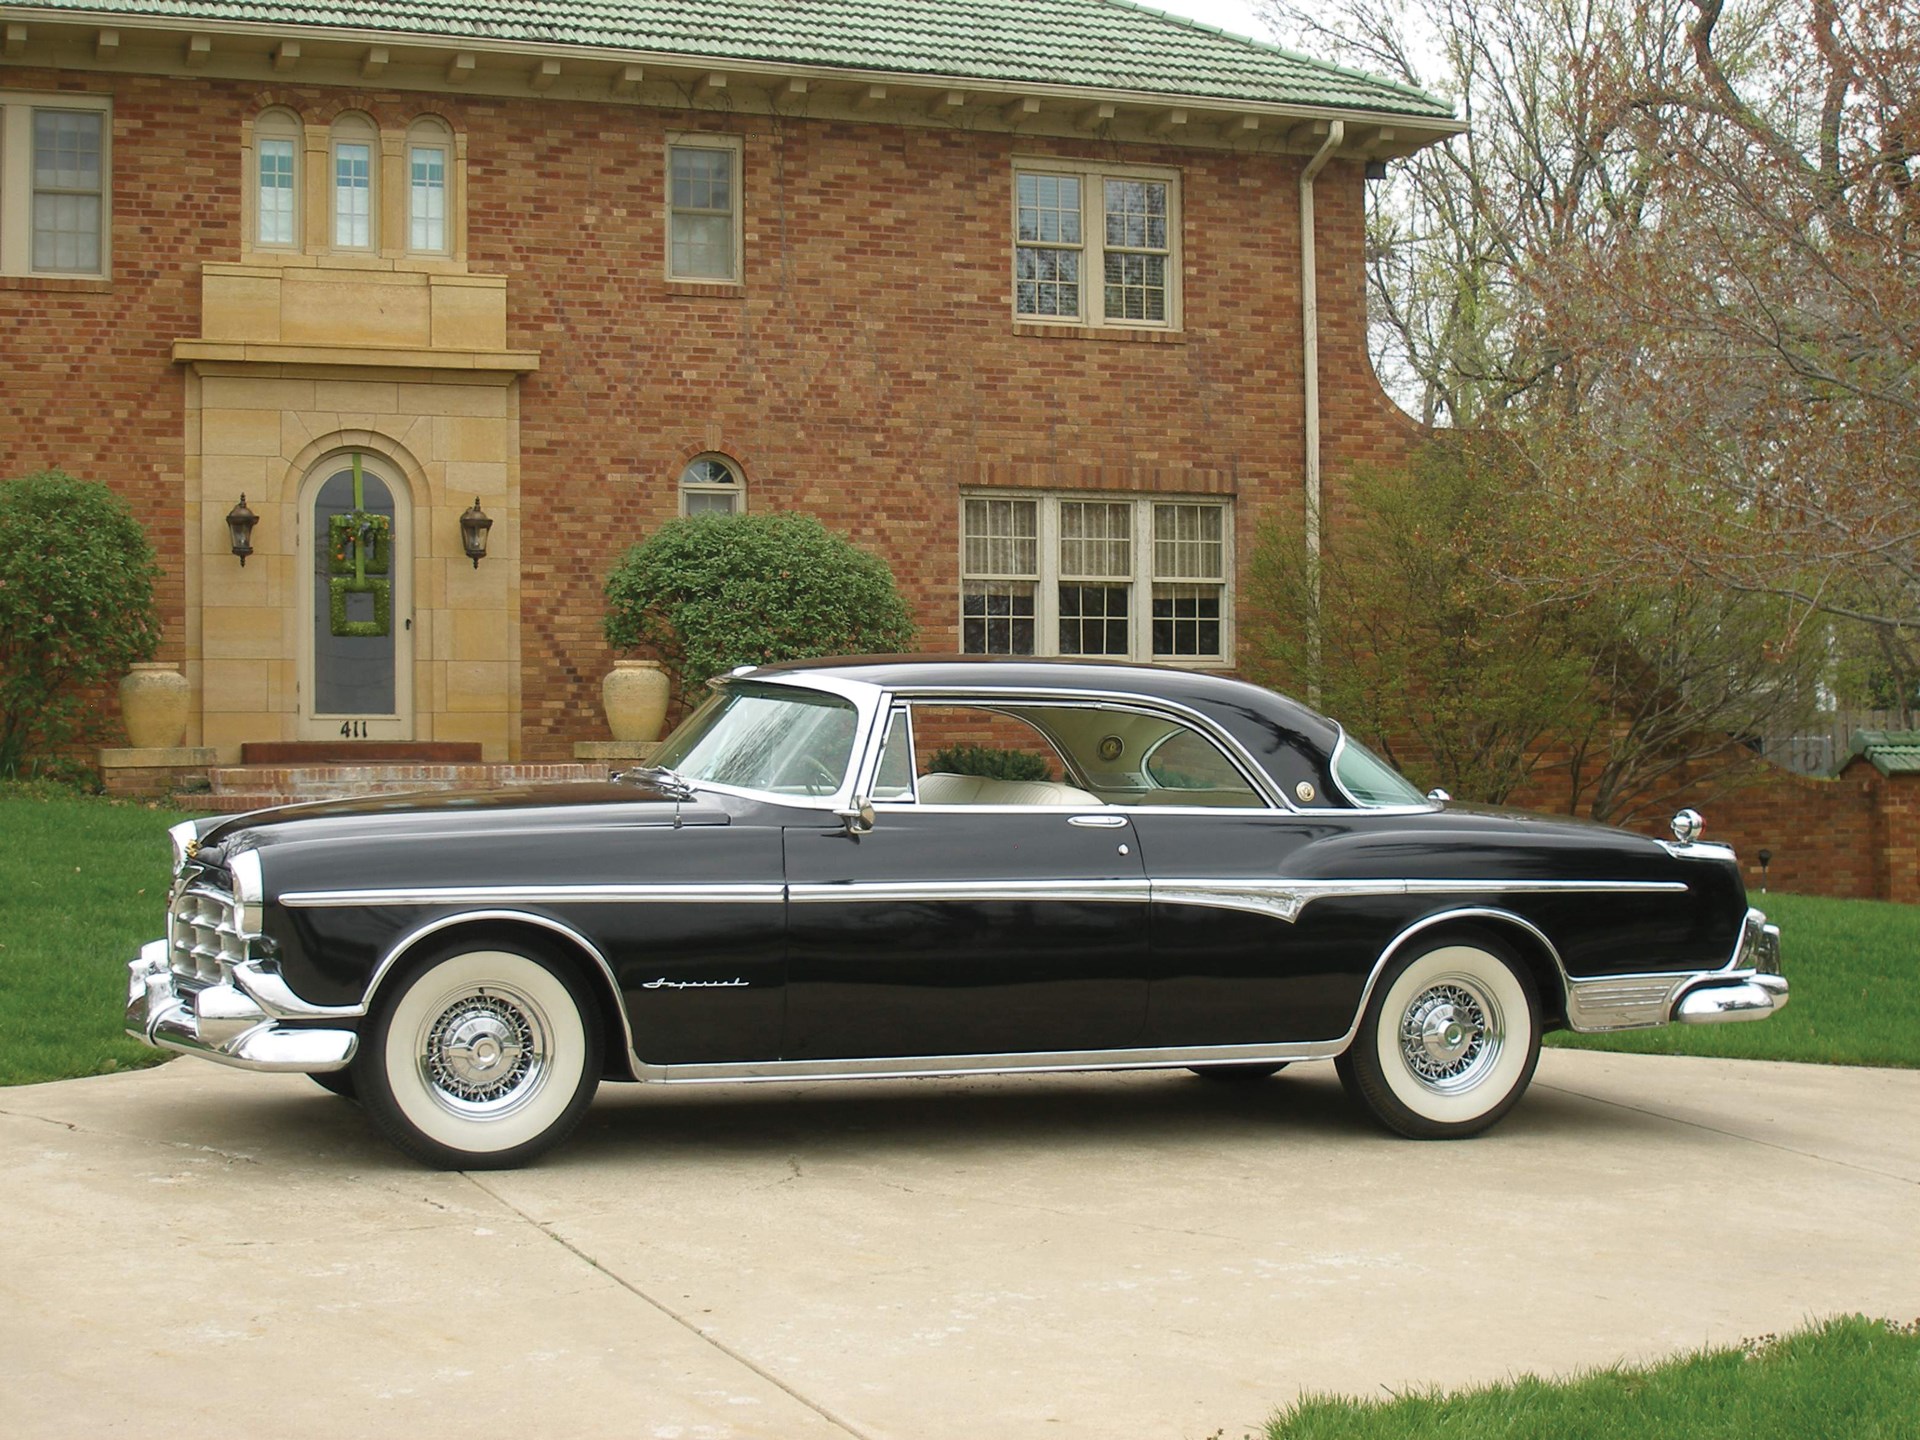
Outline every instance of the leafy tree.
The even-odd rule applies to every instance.
[[[1322,8],[1271,0],[1286,33],[1336,57],[1427,84],[1459,105],[1472,133],[1413,157],[1377,203],[1369,252],[1372,311],[1382,371],[1425,419],[1498,428],[1526,451],[1561,506],[1560,581],[1593,585],[1694,585],[1785,599],[1774,611],[1786,635],[1815,615],[1868,628],[1898,691],[1920,673],[1920,155],[1920,21],[1911,0],[1343,0]]]
[[[1589,724],[1588,663],[1569,604],[1538,602],[1503,577],[1510,543],[1521,531],[1513,473],[1519,457],[1499,447],[1447,441],[1427,445],[1405,469],[1359,474],[1350,485],[1351,518],[1331,528],[1317,565],[1308,558],[1301,536],[1269,525],[1260,532],[1246,597],[1253,617],[1243,638],[1250,672],[1275,687],[1315,699],[1422,786],[1441,784],[1461,800],[1501,803],[1527,778],[1562,731]]]
[[[71,735],[85,688],[119,676],[133,663],[152,658],[161,636],[152,590],[159,571],[151,545],[127,504],[105,486],[50,469],[0,483],[0,775],[15,775],[29,750],[57,747]]]
[[[1425,445],[1406,468],[1356,476],[1349,519],[1331,530],[1317,566],[1297,538],[1269,526],[1260,536],[1250,580],[1249,668],[1277,687],[1310,694],[1419,783],[1443,785],[1459,799],[1498,803],[1558,767],[1567,811],[1618,823],[1703,780],[1730,779],[1755,761],[1745,741],[1798,719],[1814,692],[1819,650],[1778,645],[1780,600],[1701,586],[1559,584],[1542,579],[1555,511],[1546,487],[1520,450],[1496,438],[1447,436]]]
[[[901,651],[913,644],[914,626],[887,564],[806,515],[754,513],[676,519],[628,551],[606,580],[605,638],[616,650],[649,646],[658,654],[684,701],[695,701],[708,678],[740,665],[831,655]]]

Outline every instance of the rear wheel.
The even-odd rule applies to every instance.
[[[601,1028],[594,996],[569,965],[530,947],[455,945],[425,956],[391,986],[359,1048],[352,1072],[363,1105],[389,1139],[411,1156],[437,1168],[490,1169],[522,1165],[563,1140],[583,1116],[597,1086],[601,1065]]]
[[[1387,1127],[1411,1138],[1463,1138],[1490,1128],[1518,1102],[1537,1065],[1542,1026],[1534,982],[1518,961],[1496,942],[1480,938],[1442,940],[1392,963],[1381,976],[1350,1048],[1336,1061],[1343,1085]]]

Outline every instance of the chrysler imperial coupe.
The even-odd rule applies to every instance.
[[[1267,690],[1216,675],[1106,663],[906,657],[793,663],[735,670],[661,746],[652,764],[600,783],[321,802],[178,825],[166,932],[131,965],[128,1028],[147,1042],[253,1070],[301,1072],[360,1103],[386,1137],[425,1164],[466,1169],[520,1165],[564,1138],[604,1080],[680,1083],[1159,1068],[1256,1081],[1294,1061],[1333,1060],[1349,1093],[1383,1125],[1412,1138],[1468,1137],[1511,1111],[1532,1078],[1543,1033],[1760,1019],[1787,1002],[1776,929],[1749,904],[1732,850],[1699,840],[1699,816],[1681,811],[1670,842],[1572,820],[1468,807],[1419,792],[1330,720]]]

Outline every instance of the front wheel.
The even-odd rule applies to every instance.
[[[594,996],[571,968],[537,951],[490,946],[448,946],[412,965],[378,1007],[353,1064],[356,1086],[363,1105],[396,1146],[427,1165],[445,1169],[498,1169],[522,1165],[564,1139],[582,1117],[597,1087],[601,1064],[601,1030]]]
[[[1464,1138],[1489,1128],[1515,1106],[1534,1074],[1543,1028],[1535,986],[1529,974],[1511,954],[1490,940],[1445,940],[1391,963],[1380,978],[1349,1049],[1336,1062],[1344,1086],[1388,1128],[1412,1138]]]

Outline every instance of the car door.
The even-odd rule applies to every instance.
[[[1151,883],[1152,979],[1145,1044],[1159,1048],[1313,1041],[1342,1035],[1352,1017],[1351,947],[1338,926],[1300,925],[1298,888],[1288,889],[1297,851],[1330,833],[1325,819],[1275,808],[1212,741],[1190,729],[1168,733],[1139,768],[1140,794],[1131,814]]]
[[[872,831],[793,827],[786,832],[789,956],[785,1059],[1038,1055],[1128,1048],[1138,1043],[1145,1022],[1148,890],[1132,823],[1124,812],[1097,803],[923,804],[897,757],[911,753],[904,710],[888,728],[888,745],[899,773],[878,791]],[[1056,801],[1066,786],[1034,786]]]

